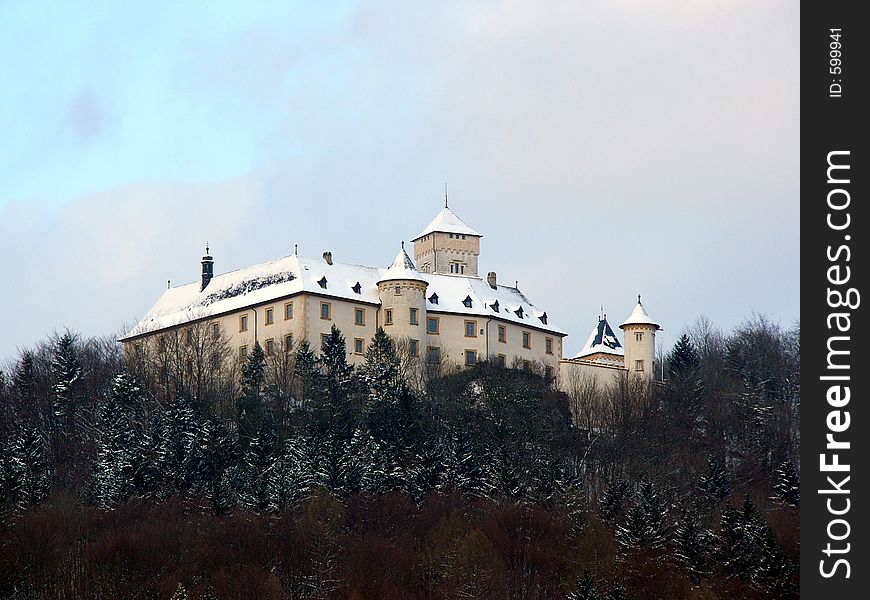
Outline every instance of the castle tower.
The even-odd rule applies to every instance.
[[[207,287],[213,277],[213,269],[214,261],[209,252],[209,246],[206,244],[206,252],[201,261],[202,268],[201,279],[201,291]]]
[[[655,333],[662,328],[651,319],[641,302],[641,298],[638,294],[638,301],[632,313],[620,326],[624,333],[624,346],[625,366],[630,374],[642,375],[650,378],[654,376],[653,366],[655,355]]]
[[[425,295],[428,283],[419,273],[404,248],[404,241],[402,247],[392,264],[377,283],[381,308],[379,324],[389,336],[395,339],[405,338],[417,341],[417,349],[411,348],[412,356],[419,352],[421,341],[425,339],[426,300]]]
[[[464,223],[447,205],[445,200],[445,206],[425,229],[413,239],[415,260],[421,272],[478,277],[478,259],[480,252],[480,240],[482,235]]]

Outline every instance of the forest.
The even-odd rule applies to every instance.
[[[664,382],[617,378],[611,387],[579,378],[558,392],[538,369],[502,368],[483,362],[469,369],[417,364],[380,329],[368,345],[363,365],[350,366],[344,335],[335,327],[321,349],[303,344],[269,352],[257,345],[243,362],[204,332],[182,329],[169,347],[125,354],[113,338],[88,338],[61,331],[2,366],[0,377],[0,597],[17,599],[140,598],[144,599],[451,598],[612,600],[797,598],[799,593],[799,326],[788,328],[755,314],[727,333],[702,318],[689,327],[663,359]]]

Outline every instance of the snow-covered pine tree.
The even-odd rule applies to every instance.
[[[251,440],[245,452],[244,457],[245,489],[241,499],[250,510],[263,511],[277,506],[279,500],[277,491],[274,487],[275,480],[272,471],[276,461],[276,451],[278,443],[277,430],[274,418],[271,412],[267,412],[261,422],[259,430]]]
[[[445,459],[446,453],[441,439],[436,436],[430,436],[421,444],[419,449],[416,453],[406,475],[406,491],[418,503],[422,501],[428,493],[439,488],[445,471]]]
[[[605,596],[599,592],[598,588],[592,575],[588,573],[585,573],[577,579],[576,589],[568,593],[567,600],[606,600]]]
[[[303,406],[311,399],[312,388],[315,386],[315,381],[317,376],[316,365],[316,357],[307,340],[303,340],[299,345],[295,355],[294,368],[294,377],[295,379],[298,399]]]
[[[75,422],[78,402],[78,383],[82,375],[82,367],[78,355],[75,336],[69,332],[65,332],[57,341],[54,351],[52,363],[52,371],[54,379],[53,391],[54,395],[53,404],[53,411],[67,435],[71,434]]]
[[[682,515],[677,524],[674,537],[674,560],[686,570],[693,582],[697,584],[701,578],[709,573],[709,553],[711,549],[713,538],[711,533],[699,525],[691,512],[685,511]]]
[[[262,393],[265,377],[265,355],[259,343],[255,341],[254,348],[243,365],[241,381],[242,392],[240,397],[237,401],[239,438],[243,449],[259,430],[264,413]]]
[[[393,342],[380,326],[376,332],[366,350],[364,364],[360,370],[361,379],[365,384],[368,392],[369,402],[373,404],[389,401],[394,401],[397,391],[404,386],[404,380],[400,378],[400,362]]]
[[[761,547],[759,541],[762,525],[755,510],[754,504],[747,494],[740,510],[730,506],[724,509],[721,520],[719,539],[720,540],[719,551],[720,559],[725,569],[726,573],[737,576],[745,580],[750,580],[755,576],[756,570],[761,561]]]
[[[474,495],[487,496],[491,491],[491,485],[486,476],[486,472],[481,463],[482,453],[475,447],[470,433],[460,426],[451,434],[451,441],[446,463],[445,481],[451,483],[466,493]]]
[[[369,435],[365,441],[364,459],[367,465],[366,478],[363,483],[365,490],[377,494],[382,494],[402,488],[405,481],[405,475],[400,463],[396,459],[397,453],[384,442],[380,442]]]
[[[222,512],[230,508],[234,503],[234,494],[227,475],[227,470],[236,464],[236,453],[237,449],[234,436],[221,421],[209,420],[202,424],[199,441],[200,447],[195,476],[196,484],[205,487],[208,496],[216,512]]]
[[[667,512],[667,507],[660,497],[655,487],[649,479],[643,478],[638,487],[635,503],[629,511],[625,525],[618,527],[616,533],[617,541],[624,551],[642,551],[651,552],[655,555],[661,553],[667,545],[668,539],[668,532],[665,523]]]
[[[108,509],[134,492],[134,475],[133,457],[136,451],[133,440],[133,433],[128,408],[133,396],[138,395],[138,388],[126,374],[120,374],[114,378],[111,392],[99,412],[96,445],[96,458],[94,468],[94,492],[96,503]]]
[[[29,349],[22,352],[21,357],[14,371],[11,384],[12,394],[18,405],[19,409],[31,412],[37,410],[37,378],[34,354]]]
[[[8,502],[19,509],[38,503],[48,494],[53,476],[48,456],[47,446],[38,428],[33,423],[23,423],[16,434],[12,436],[5,454],[4,485]]]
[[[730,476],[723,462],[712,458],[708,458],[708,473],[700,478],[698,488],[708,502],[715,505],[724,500],[731,494],[731,483]]]
[[[783,502],[792,506],[800,507],[800,483],[799,472],[792,461],[787,460],[782,463],[776,472],[776,479],[774,488],[779,499]]]
[[[163,471],[164,479],[169,492],[189,489],[193,481],[192,473],[198,461],[197,454],[199,447],[198,437],[200,433],[199,424],[196,419],[192,407],[185,396],[178,395],[164,414],[163,435],[159,442],[158,452],[160,465]]]
[[[611,523],[615,522],[622,512],[624,503],[628,496],[630,491],[630,487],[627,481],[618,478],[612,480],[602,495],[600,502],[600,513],[604,521]]]
[[[189,596],[187,591],[183,584],[179,583],[179,584],[172,596],[169,600],[188,600]]]
[[[282,507],[295,505],[308,495],[312,482],[312,476],[314,459],[312,445],[310,439],[301,433],[292,437],[286,441],[283,452],[274,465],[272,472],[273,476],[271,485],[275,491],[278,505]]]

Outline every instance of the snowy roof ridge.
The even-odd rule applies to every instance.
[[[584,357],[599,353],[620,356],[624,356],[624,349],[604,316],[600,318],[580,352],[573,357],[575,359]]]
[[[483,237],[480,233],[470,227],[459,218],[450,208],[445,206],[427,226],[411,240],[415,241],[431,233],[437,232],[469,235]]]
[[[642,304],[640,295],[638,295],[638,301],[632,312],[629,316],[619,327],[623,328],[627,325],[643,324],[655,326],[657,329],[661,329],[660,325],[651,319],[651,318]]]
[[[191,322],[237,311],[301,293],[308,293],[376,305],[381,303],[377,283],[394,277],[397,271],[388,272],[397,262],[404,272],[407,254],[403,249],[388,269],[339,262],[327,263],[322,257],[308,258],[293,255],[214,276],[204,291],[197,282],[164,290],[161,296],[136,326],[120,340],[124,340]],[[428,283],[426,309],[434,313],[447,313],[496,318],[561,335],[566,334],[548,318],[546,324],[538,317],[544,313],[526,296],[514,287],[499,285],[494,289],[483,279],[443,274],[420,273],[409,268],[401,277],[417,279]],[[499,310],[494,312],[490,305],[497,300]],[[428,300],[437,294],[437,304]],[[469,296],[471,307],[463,303]],[[520,307],[524,308],[521,314],[514,312]],[[413,261],[407,256],[407,260],[413,268]],[[210,302],[203,301],[210,296],[214,299]]]

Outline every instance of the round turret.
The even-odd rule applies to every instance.
[[[630,374],[641,375],[652,378],[654,374],[653,367],[655,356],[655,333],[662,328],[651,318],[642,304],[640,295],[638,295],[638,301],[631,314],[620,326],[624,333],[624,342],[625,367]]]
[[[384,273],[377,283],[381,305],[381,313],[378,325],[383,327],[386,333],[395,339],[405,338],[416,341],[417,348],[411,348],[413,354],[419,353],[420,342],[425,336],[425,295],[428,283],[417,270],[413,262],[405,251],[403,242],[402,247],[392,264]]]

